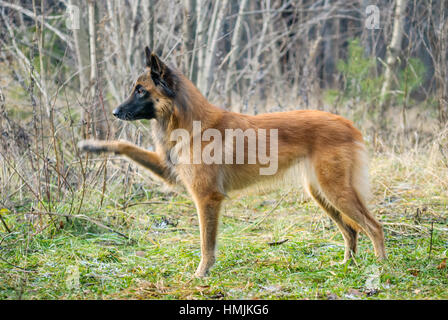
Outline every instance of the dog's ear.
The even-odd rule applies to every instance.
[[[153,54],[151,54],[151,60],[150,58],[151,68],[151,73],[156,75],[162,77],[164,76],[168,68],[160,59],[157,55]]]
[[[147,47],[145,48],[146,62],[146,66],[150,69],[152,81],[158,86],[160,86],[163,91],[167,96],[171,97],[175,97],[175,76],[171,69],[165,64],[164,64],[156,54],[152,53],[150,49]]]

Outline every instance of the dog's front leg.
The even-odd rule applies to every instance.
[[[199,220],[200,230],[201,252],[201,261],[195,273],[195,277],[205,277],[215,261],[215,252],[219,215],[221,204],[224,197],[220,192],[210,192],[206,193],[193,194],[195,201]]]
[[[157,176],[169,184],[175,185],[176,183],[175,179],[170,174],[170,172],[164,162],[157,153],[149,151],[127,142],[123,141],[113,141],[91,140],[85,140],[78,143],[78,147],[81,151],[95,153],[112,152],[116,154],[124,155],[142,166],[148,169]]]

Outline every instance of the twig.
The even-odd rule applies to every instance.
[[[71,47],[72,47],[72,42],[68,36],[54,27],[52,25],[48,23],[43,21],[43,15],[39,16],[36,15],[36,14],[29,10],[14,4],[11,4],[4,1],[0,1],[0,6],[5,7],[7,7],[17,11],[35,20],[37,22],[40,17],[43,24],[43,25],[56,34],[59,38],[65,42]]]
[[[290,189],[288,192],[284,194],[270,210],[259,220],[257,222],[242,229],[241,231],[244,231],[250,228],[255,227],[257,226],[267,218],[280,204],[284,199],[291,191]]]
[[[134,240],[129,237],[129,236],[113,229],[114,228],[109,227],[98,221],[96,221],[84,215],[73,215],[65,214],[50,212],[38,212],[34,211],[36,212],[30,212],[30,214],[44,214],[69,218],[75,218],[87,221],[97,225],[101,227],[111,231],[127,239],[128,240]]]
[[[411,229],[414,229],[419,231],[423,231],[427,230],[427,227],[422,225],[413,225],[405,223],[397,223],[387,222],[383,222],[383,225],[388,226],[386,225],[392,226],[396,226],[407,227]],[[448,228],[440,227],[436,227],[438,226],[434,227],[434,230],[442,231],[443,232],[447,232],[448,230]]]
[[[195,208],[191,205],[180,202],[164,201],[150,201],[148,202],[142,202],[127,204],[122,206],[121,210],[134,206],[141,205],[160,204],[170,204],[181,205],[191,209]]]
[[[17,266],[11,263],[5,259],[0,256],[0,260],[4,261],[4,262],[13,267],[19,269],[19,271],[28,272],[37,272],[34,270],[29,270],[22,267]]]
[[[0,213],[0,219],[5,228],[8,232],[9,233],[11,233],[11,230],[9,228],[1,215]]]
[[[288,241],[289,241],[289,239],[285,239],[283,240],[271,242],[268,242],[268,245],[271,246],[275,246],[280,245]]]
[[[431,224],[430,235],[430,246],[428,259],[432,258],[431,257],[432,248],[433,238],[433,226],[434,222],[432,220]]]

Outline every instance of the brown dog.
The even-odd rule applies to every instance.
[[[342,233],[345,243],[344,263],[356,252],[358,231],[364,231],[372,241],[376,256],[381,259],[386,257],[382,226],[366,208],[366,199],[369,195],[366,152],[361,133],[347,120],[339,116],[321,111],[305,110],[264,114],[254,116],[225,111],[209,103],[196,87],[178,71],[166,65],[146,47],[146,71],[137,80],[131,96],[112,112],[115,116],[123,120],[154,119],[152,126],[157,152],[150,152],[127,142],[115,141],[81,141],[79,147],[82,151],[95,152],[111,152],[124,155],[149,169],[157,176],[170,184],[182,184],[192,196],[197,208],[200,226],[201,248],[201,260],[196,272],[197,277],[205,276],[214,263],[219,213],[222,201],[229,193],[262,184],[272,186],[274,182],[297,183],[301,177],[305,188],[311,196],[335,222]],[[270,173],[261,174],[268,161],[261,156],[268,148],[276,163]],[[181,130],[191,136],[182,139],[182,143],[172,137]],[[198,155],[208,154],[215,161],[194,159]],[[233,129],[239,133],[233,136],[226,134]],[[194,142],[198,135],[203,139],[198,143]],[[225,147],[218,148],[220,141]],[[238,141],[234,147],[234,137]],[[259,154],[256,154],[257,141]],[[258,134],[255,138],[250,132]]]

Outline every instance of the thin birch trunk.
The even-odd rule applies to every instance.
[[[50,114],[50,109],[49,105],[48,94],[46,84],[46,75],[45,66],[43,60],[43,53],[44,39],[43,35],[44,21],[44,11],[43,13],[44,4],[43,0],[41,0],[41,7],[42,13],[40,17],[40,26],[38,19],[35,19],[35,25],[37,32],[36,36],[40,37],[37,41],[38,45],[39,59],[39,77],[42,90],[41,90],[44,102],[43,100],[44,107],[48,117]],[[36,17],[38,16],[36,10],[35,1],[33,1],[33,10]]]
[[[132,3],[132,17],[130,25],[130,32],[126,55],[128,65],[132,65],[131,58],[133,51],[134,45],[133,47],[135,36],[135,25],[137,14],[137,10],[139,6],[140,0],[134,0]]]
[[[266,34],[268,29],[269,23],[271,23],[270,2],[270,0],[265,0],[266,8],[262,9],[267,13],[263,13],[263,24],[260,37],[257,45],[256,50],[251,63],[252,70],[252,74],[250,80],[247,91],[248,93],[248,101],[254,93],[254,88],[258,79],[260,66],[260,62],[262,50],[265,43]]]
[[[196,0],[184,0],[184,8],[183,31],[183,38],[184,48],[182,64],[185,75],[190,70],[191,64],[194,64],[194,60],[190,57],[193,57],[194,42],[195,28],[195,20]]]
[[[216,11],[215,9],[209,21],[208,33],[205,27],[205,23],[207,19],[206,15],[208,11],[206,7],[207,3],[207,0],[199,0],[197,9],[197,13],[199,21],[197,33],[198,39],[197,45],[198,55],[198,64],[197,81],[197,85],[200,91],[205,95],[204,89],[205,67],[205,63],[208,46],[210,40],[208,37],[212,28],[214,21]],[[216,2],[213,8],[217,9],[220,2]]]
[[[196,77],[192,79],[198,86],[201,81],[201,76],[203,73],[204,64],[206,48],[206,39],[205,24],[207,9],[206,5],[208,0],[197,0],[196,13],[197,21],[197,25],[195,39],[195,43],[193,55],[192,60],[197,56],[197,66]],[[190,67],[190,75],[194,75],[193,66],[192,64]]]
[[[127,73],[132,68],[127,62],[126,57],[125,42],[125,36],[127,32],[126,19],[126,15],[121,8],[125,5],[123,4],[122,0],[116,0],[116,4],[114,10],[114,14],[118,17],[117,22],[117,35],[118,39],[117,48],[119,48],[119,56],[122,61],[122,67],[123,73]]]
[[[153,0],[145,0],[142,4],[144,12],[145,20],[148,21],[148,26],[144,28],[145,32],[145,39],[146,41],[145,45],[150,46],[148,47],[152,49],[151,50],[155,49],[154,46],[154,5],[155,5]]]
[[[401,48],[402,41],[404,30],[404,25],[406,5],[406,0],[396,0],[396,4],[394,18],[394,23],[392,36],[391,41],[387,49],[386,66],[384,81],[381,91],[380,107],[381,109],[381,119],[384,119],[385,108],[388,98],[390,92],[393,74],[398,58]]]
[[[92,124],[92,132],[95,138],[103,138],[103,130],[101,130],[99,115],[101,114],[97,105],[96,93],[97,85],[97,68],[96,45],[95,15],[95,1],[89,1],[88,5],[89,37],[90,57],[90,94],[91,102],[92,110],[91,108]]]
[[[232,91],[235,83],[236,61],[240,51],[242,28],[244,16],[243,15],[245,9],[248,2],[248,0],[242,0],[240,4],[239,10],[234,29],[231,42],[231,51],[226,75],[225,84],[225,89],[227,96],[226,107],[230,108],[232,104]]]
[[[75,29],[73,30],[74,46],[77,63],[77,69],[80,85],[80,90],[81,96],[84,96],[87,85],[87,80],[86,75],[84,69],[84,65],[82,57],[79,38],[79,34],[80,30]],[[87,137],[86,128],[87,118],[85,108],[81,107],[81,119],[82,135],[85,140]],[[73,7],[73,0],[69,0],[69,5]]]
[[[79,35],[79,31],[76,29],[73,30],[74,43],[75,55],[76,55],[77,63],[78,75],[80,83],[80,92],[83,93],[87,85],[87,80],[84,71],[84,67],[80,46]],[[69,0],[69,5],[73,7],[73,0]]]
[[[89,33],[89,37],[90,59],[90,80],[92,84],[96,81],[97,77],[96,62],[96,52],[95,29],[95,5],[94,1],[89,1],[88,6]],[[95,94],[95,87],[93,84],[91,87],[91,92],[92,98]]]
[[[228,0],[224,0],[215,3],[216,9],[214,13],[212,18],[213,28],[209,30],[206,56],[205,57],[203,73],[201,76],[201,81],[199,84],[200,89],[205,96],[208,96],[209,92],[210,85],[212,81],[213,73],[213,63],[215,62],[218,39],[220,33],[225,11],[227,7]]]

